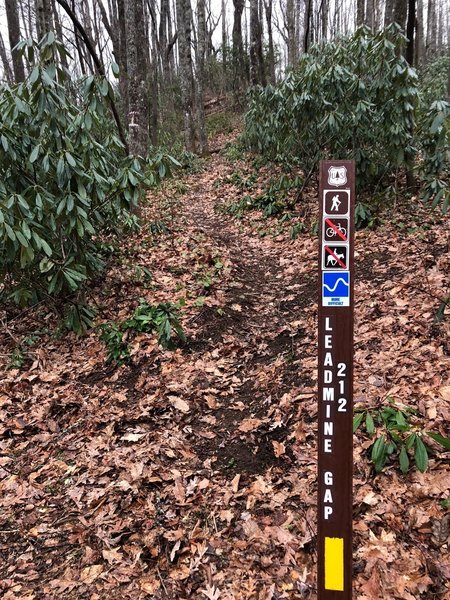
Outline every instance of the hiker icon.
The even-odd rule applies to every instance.
[[[337,194],[333,196],[331,202],[332,202],[331,209],[332,213],[334,211],[339,211],[339,207],[341,203],[341,202],[339,199],[339,194],[338,196]]]
[[[341,216],[339,215],[345,216],[349,213],[350,197],[350,190],[324,190],[324,212],[326,215]]]

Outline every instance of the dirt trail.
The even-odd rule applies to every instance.
[[[221,212],[220,203],[238,201],[245,193],[229,180],[255,173],[246,161],[231,162],[215,153],[199,174],[186,176],[171,197],[179,182],[154,192],[144,213],[146,221],[140,233],[122,241],[103,280],[91,292],[91,300],[99,309],[99,320],[119,322],[133,314],[140,297],[150,303],[183,301],[182,317],[188,340],[174,351],[161,349],[154,334],[137,334],[129,340],[131,359],[122,365],[106,364],[106,349],[97,329],[82,338],[54,334],[44,307],[11,325],[0,372],[0,515],[0,589],[5,599],[123,600],[315,600],[316,380],[316,273],[317,239],[305,232],[294,241],[273,222],[252,213],[241,221]],[[394,220],[376,230],[357,233],[355,397],[360,410],[394,402],[414,406],[418,427],[443,433],[450,414],[448,320],[433,322],[437,298],[445,296],[449,267],[447,229],[423,213],[410,222],[410,206],[401,235]],[[442,600],[448,597],[449,565],[445,554],[448,523],[440,503],[449,496],[450,467],[436,447],[426,474],[412,469],[403,477],[393,461],[380,476],[373,473],[368,454],[373,440],[360,433],[355,448],[354,588],[357,599]],[[168,199],[178,206],[170,234],[148,234],[154,219],[162,219],[159,203]],[[25,338],[35,332],[40,345],[30,349],[21,368],[6,368],[16,340]],[[317,201],[314,190],[304,206],[313,217]],[[262,173],[256,186],[264,190],[272,173]],[[152,275],[143,277],[142,266]]]
[[[292,434],[293,412],[279,413],[279,420],[272,421],[271,417],[278,409],[282,396],[310,390],[311,380],[302,366],[305,342],[310,346],[310,338],[305,339],[307,320],[303,309],[314,306],[316,290],[314,279],[292,271],[292,257],[285,258],[285,252],[272,243],[264,243],[256,234],[250,235],[229,216],[217,211],[217,195],[216,174],[224,169],[233,170],[219,157],[213,157],[208,166],[209,177],[203,177],[201,188],[197,188],[195,177],[186,184],[193,188],[183,199],[184,210],[190,222],[222,248],[231,262],[231,274],[225,296],[226,307],[221,317],[214,311],[204,311],[200,318],[202,329],[197,339],[197,349],[203,352],[206,346],[221,361],[225,337],[230,351],[227,369],[239,381],[232,395],[216,414],[216,429],[220,437],[198,449],[201,455],[217,457],[217,467],[229,466],[237,473],[262,473],[270,466],[289,467],[293,458],[292,452],[277,459],[272,441],[282,445]],[[246,431],[239,430],[242,422],[254,418],[255,426]],[[310,264],[310,269],[313,274],[316,265]]]

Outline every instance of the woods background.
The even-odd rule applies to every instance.
[[[1,5],[0,53],[3,81],[10,83],[23,81],[31,66],[14,48],[22,38],[40,38],[50,30],[62,41],[70,54],[63,59],[75,79],[91,73],[110,74],[112,62],[118,65],[119,114],[123,128],[128,129],[131,148],[135,153],[146,154],[149,141],[154,145],[172,140],[182,125],[187,150],[206,152],[205,112],[212,112],[226,101],[242,107],[245,90],[250,86],[278,82],[314,44],[348,35],[362,25],[375,32],[396,21],[406,32],[408,41],[404,49],[408,62],[419,68],[448,51],[450,16],[448,0],[252,0],[197,0],[94,0],[2,0]]]

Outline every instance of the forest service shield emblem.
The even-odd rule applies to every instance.
[[[328,184],[335,186],[341,186],[347,184],[347,170],[345,166],[335,167],[331,166],[328,170]]]

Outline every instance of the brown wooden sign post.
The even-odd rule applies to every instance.
[[[353,396],[353,350],[354,264],[353,255],[354,233],[355,173],[354,161],[322,161],[320,167],[319,199],[320,203],[319,300],[318,320],[319,352],[318,469],[318,600],[352,600],[352,471],[353,467],[352,444]]]

